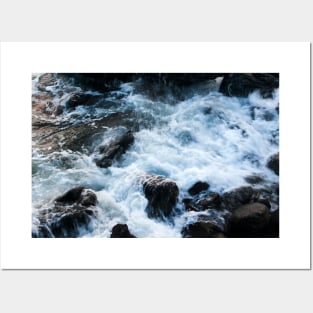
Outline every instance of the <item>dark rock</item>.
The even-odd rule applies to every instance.
[[[122,154],[124,154],[129,147],[134,141],[134,137],[133,133],[129,131],[130,132],[128,132],[122,136],[111,142],[107,145],[98,147],[98,151],[100,155],[100,156],[96,158],[96,165],[102,168],[106,168],[111,166],[114,160],[118,160]]]
[[[129,232],[128,225],[126,224],[117,224],[112,228],[112,232],[110,237],[113,238],[135,238],[137,237],[133,235]]]
[[[225,237],[223,229],[220,227],[215,223],[206,217],[204,216],[199,216],[196,221],[197,222],[186,225],[182,230],[182,236],[186,238],[221,238]]]
[[[66,204],[72,204],[77,201],[81,198],[82,190],[83,192],[84,188],[83,186],[77,186],[69,190],[62,195],[56,198],[55,201],[58,202]]]
[[[79,236],[83,232],[90,232],[93,228],[93,222],[96,218],[97,214],[97,207],[96,209],[97,200],[96,195],[91,190],[85,189],[82,185],[71,189],[54,200],[52,207],[39,211],[39,217],[40,224],[37,230],[33,232],[33,236],[41,237],[74,238]]]
[[[158,218],[163,219],[172,215],[176,205],[178,198],[179,190],[175,182],[172,181],[161,176],[148,176],[145,180],[143,184],[143,188],[145,196],[148,200],[148,204],[146,210],[149,218]]]
[[[83,206],[96,206],[97,202],[97,196],[92,191],[88,190],[84,190],[82,193],[80,201],[80,204]]]
[[[95,90],[105,92],[118,89],[121,83],[125,82],[129,82],[133,80],[136,74],[130,73],[60,73],[59,76],[65,78],[74,80],[75,85],[81,86],[82,88]]]
[[[61,115],[64,111],[64,106],[60,105],[57,105],[56,107],[55,114],[57,115]]]
[[[253,184],[258,184],[264,181],[265,180],[261,177],[257,175],[252,175],[245,177],[245,181],[248,183]]]
[[[277,193],[278,184],[272,184],[259,189],[254,189],[254,193],[253,200],[256,202],[262,203],[266,205],[269,209],[274,210],[278,209],[279,203],[279,196]]]
[[[183,201],[181,202],[183,202],[185,206],[185,210],[188,211],[198,211],[198,210],[195,206],[195,205],[192,200],[191,198],[185,198],[181,200]]]
[[[66,73],[64,74],[57,74],[61,77],[74,80],[74,83],[84,88],[96,90],[103,92],[107,92],[116,90],[120,87],[121,83],[132,82],[136,82],[136,88],[138,92],[145,94],[152,98],[163,98],[168,95],[182,99],[182,95],[187,87],[223,76],[223,73]]]
[[[264,98],[271,98],[274,90],[279,87],[279,77],[270,73],[257,73],[253,74],[249,73],[237,73],[233,74],[226,74],[224,77],[220,87],[220,92],[227,96],[247,97],[251,93],[256,90],[259,90],[261,94]]]
[[[279,153],[277,153],[270,157],[270,158],[267,163],[267,167],[273,171],[277,175],[279,175]]]
[[[209,192],[202,197],[196,200],[195,202],[195,206],[201,211],[209,209],[219,209],[221,204],[221,198],[219,194],[215,192]]]
[[[198,194],[203,191],[207,190],[209,188],[209,184],[205,182],[200,182],[200,181],[196,183],[189,189],[188,188],[188,193],[193,196]]]
[[[198,195],[193,198],[192,199],[188,198],[183,199],[183,203],[185,204],[185,209],[188,211],[204,211],[210,209],[214,209],[219,210],[221,207],[221,198],[219,194],[215,192],[205,192],[207,193],[202,193]]]
[[[268,227],[270,220],[270,215],[269,210],[267,206],[263,204],[254,202],[256,203],[245,204],[234,211],[229,220],[228,235],[230,237],[246,238],[253,237],[266,237],[267,230],[265,229]]]
[[[222,207],[225,209],[232,211],[245,204],[250,203],[253,198],[254,194],[254,190],[249,186],[243,186],[230,191],[223,194],[222,199]]]
[[[70,97],[66,103],[66,108],[72,110],[81,105],[89,106],[94,104],[99,100],[99,96],[97,96],[80,92],[76,93],[73,93]]]
[[[136,74],[135,78],[139,80],[140,84],[137,84],[136,88],[138,92],[143,93],[153,99],[161,99],[162,101],[166,101],[170,103],[174,102],[184,100],[188,87],[195,86],[199,92],[199,83],[209,81],[222,76],[225,74],[219,73],[144,73],[142,74]]]
[[[266,237],[273,238],[278,238],[279,236],[279,209],[278,209],[273,212],[272,213],[271,211],[269,224],[266,230]]]
[[[71,189],[62,195],[56,198],[55,202],[64,204],[65,205],[79,204],[83,206],[95,206],[97,203],[97,198],[95,194],[90,190],[86,189],[82,186],[78,186]]]
[[[92,230],[91,222],[95,217],[95,210],[89,208],[87,209],[83,207],[77,206],[71,207],[73,208],[66,207],[62,209],[59,207],[51,213],[52,220],[49,224],[51,231],[55,237],[60,238],[75,238],[80,235],[81,231],[88,232]]]

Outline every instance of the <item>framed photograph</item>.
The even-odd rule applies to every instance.
[[[1,267],[5,269],[310,269],[310,43],[1,43]]]

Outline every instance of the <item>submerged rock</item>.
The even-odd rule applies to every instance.
[[[197,221],[193,223],[187,225],[183,228],[181,232],[183,237],[188,238],[221,238],[225,237],[224,234],[224,230],[218,225],[211,220],[206,216],[198,216]]]
[[[107,145],[98,147],[99,156],[96,159],[96,165],[102,168],[106,168],[111,166],[114,160],[118,160],[122,154],[124,154],[131,144],[133,144],[134,140],[134,136],[132,132],[128,131],[127,133],[122,136],[111,142]]]
[[[236,73],[232,74],[225,74],[219,90],[222,93],[227,96],[246,97],[255,90],[259,90],[261,95],[265,98],[271,98],[274,90],[279,87],[279,79],[278,74],[257,73],[253,74],[249,73]]]
[[[136,236],[132,235],[129,230],[127,224],[117,224],[112,228],[112,232],[110,237],[113,238],[136,238]]]
[[[196,182],[192,187],[188,189],[188,193],[193,196],[198,194],[203,191],[207,190],[209,188],[209,184],[208,183],[199,181],[200,182]]]
[[[143,188],[145,196],[148,200],[148,204],[146,208],[147,213],[149,218],[158,218],[163,219],[172,215],[177,203],[178,199],[179,191],[178,187],[176,183],[164,177],[160,176],[150,176],[145,179],[143,184]]]
[[[272,155],[268,161],[267,163],[267,167],[273,171],[276,175],[279,175],[279,153]]]
[[[93,221],[95,221],[97,214],[97,210],[96,206],[97,202],[97,197],[91,190],[85,189],[82,185],[71,189],[53,201],[52,207],[40,211],[38,216],[40,223],[37,229],[33,231],[33,237],[45,237],[68,238],[72,238],[79,237],[81,233],[91,232],[93,228]]]
[[[241,206],[233,212],[229,220],[228,235],[230,237],[262,237],[266,236],[267,230],[270,220],[270,214],[269,210],[267,206],[263,204],[255,202],[255,203],[246,204]]]

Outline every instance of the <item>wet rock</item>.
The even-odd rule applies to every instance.
[[[237,188],[228,192],[226,192],[223,194],[221,202],[222,202],[222,207],[225,209],[232,211],[243,205],[249,203],[252,199],[253,201],[254,194],[254,190],[249,186],[243,186],[238,188]]]
[[[41,210],[38,217],[40,222],[40,224],[36,232],[32,232],[34,236],[41,237],[72,238],[79,237],[81,233],[84,233],[92,231],[94,225],[93,224],[97,215],[97,207],[96,209],[97,200],[96,196],[92,191],[80,186],[78,186],[71,189],[55,199],[51,207]]]
[[[163,219],[172,215],[176,205],[178,198],[179,190],[176,183],[164,177],[160,176],[148,176],[143,183],[143,188],[145,196],[148,200],[148,204],[146,208],[147,213],[149,218],[158,218]]]
[[[225,237],[224,235],[224,231],[222,228],[205,216],[199,216],[196,222],[187,225],[183,228],[181,232],[183,237],[188,238],[221,238]]]
[[[195,202],[196,207],[200,208],[201,211],[209,209],[219,209],[221,204],[221,198],[219,194],[215,192],[209,192],[199,199],[198,198]]]
[[[95,194],[90,190],[86,189],[82,186],[78,186],[71,189],[62,195],[56,198],[55,202],[64,204],[65,205],[80,204],[83,206],[95,206],[97,203],[97,198]]]
[[[127,224],[117,224],[112,228],[112,232],[110,237],[113,238],[136,238],[136,236],[132,235],[129,230]]]
[[[184,198],[183,201],[184,202],[186,211],[204,211],[210,209],[214,209],[219,210],[221,207],[221,198],[219,194],[215,192],[206,192],[206,193],[198,195],[191,199],[189,198]]]
[[[218,77],[223,76],[223,74],[215,73],[144,73],[142,74],[136,74],[133,78],[138,80],[135,86],[137,92],[142,93],[154,100],[158,100],[165,101],[172,104],[185,99],[187,94],[191,94],[195,91],[190,89],[197,87],[197,92],[201,92],[201,88],[199,84],[210,81]],[[204,86],[204,93],[208,94],[208,86]]]
[[[268,161],[267,163],[267,167],[273,171],[276,175],[279,175],[279,153],[272,155]]]
[[[32,238],[52,238],[54,237],[52,233],[49,228],[45,225],[41,225],[33,229],[32,232]]]
[[[92,222],[95,218],[95,211],[89,208],[87,209],[83,207],[75,206],[76,207],[60,209],[60,207],[52,212],[52,219],[49,225],[51,231],[55,237],[60,238],[75,238],[80,236],[81,232],[89,232],[93,230]]]
[[[279,196],[277,192],[278,184],[275,183],[268,186],[264,186],[264,187],[258,189],[254,189],[254,197],[253,195],[254,202],[257,202],[265,204],[269,209],[273,211],[277,209],[279,205]]]
[[[60,105],[57,105],[55,110],[55,114],[57,115],[61,115],[64,111],[64,106]]]
[[[80,92],[78,93],[73,93],[70,97],[66,103],[66,108],[70,110],[72,110],[81,105],[89,106],[95,104],[100,98],[101,97],[97,96]]]
[[[98,147],[98,151],[99,155],[96,159],[96,165],[102,168],[106,168],[111,166],[114,160],[118,160],[121,156],[123,154],[124,154],[131,144],[133,144],[134,140],[134,136],[132,132],[128,131],[127,133],[122,136],[111,142],[107,145]]]
[[[82,152],[86,153],[86,149],[90,153],[95,150],[96,143],[100,141],[106,129],[119,126],[129,128],[134,128],[134,114],[129,112],[118,112],[94,121],[72,124],[54,124],[54,122],[44,122],[40,121],[36,122],[33,117],[32,130],[33,147],[39,149],[41,153],[46,154],[58,151],[69,150]]]
[[[56,75],[52,73],[45,73],[39,77],[37,86],[38,90],[42,91],[46,91],[46,87],[53,86],[55,83],[56,79]]]
[[[136,92],[144,94],[150,98],[156,100],[167,101],[168,103],[177,102],[177,100],[183,100],[188,88],[189,87],[197,86],[198,93],[201,89],[199,84],[206,83],[224,75],[223,73],[68,73],[64,74],[57,74],[61,77],[68,79],[74,80],[75,85],[79,85],[82,89],[90,89],[105,92],[113,91],[118,89],[122,83],[127,83],[132,82]],[[206,86],[203,92],[207,93],[208,87]]]
[[[39,118],[37,117],[45,116],[45,119],[47,116],[45,115],[51,115],[51,112],[47,112],[47,107],[52,101],[53,100],[52,95],[50,92],[40,92],[32,95],[32,106],[33,122]]]
[[[193,196],[198,194],[203,191],[207,190],[209,188],[209,184],[208,183],[199,181],[200,182],[195,183],[192,187],[188,189],[188,193]]]
[[[75,83],[83,87],[91,88],[95,90],[108,91],[116,89],[120,86],[121,83],[132,82],[140,80],[144,84],[150,86],[150,89],[162,90],[163,87],[169,87],[172,89],[190,86],[195,84],[214,79],[218,77],[224,76],[224,73],[67,73],[65,74],[59,74],[59,76],[73,79]]]
[[[84,189],[84,187],[82,186],[78,186],[69,190],[62,195],[56,198],[55,201],[56,202],[62,203],[65,204],[72,204],[79,200],[81,197],[82,192]]]
[[[198,211],[198,210],[195,206],[192,199],[190,198],[186,198],[182,199],[182,201],[183,202],[185,206],[185,210],[188,211]]]
[[[268,227],[267,227],[265,232],[265,236],[271,238],[278,238],[279,236],[279,209],[278,209],[273,212],[270,213],[270,219]]]
[[[270,220],[270,215],[269,210],[267,206],[263,204],[255,202],[255,203],[246,204],[241,206],[233,212],[229,220],[228,235],[230,237],[246,238],[253,237],[266,237],[267,232],[267,228],[269,224]]]
[[[60,77],[74,80],[75,85],[81,86],[82,88],[95,90],[99,91],[106,92],[118,89],[121,83],[129,82],[133,80],[136,74],[130,73],[65,73],[63,74],[58,74]]]
[[[277,75],[264,73],[265,74],[259,73],[254,74],[248,73],[237,73],[233,74],[226,74],[224,77],[220,87],[220,92],[227,96],[247,97],[251,93],[256,90],[259,90],[261,95],[265,98],[271,98],[274,90],[279,87],[279,78]]]
[[[258,184],[264,181],[264,180],[261,176],[255,175],[251,175],[246,177],[245,176],[245,181],[250,184]]]

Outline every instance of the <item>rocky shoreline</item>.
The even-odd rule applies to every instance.
[[[92,106],[100,102],[102,107],[109,108],[115,104],[110,102],[104,103],[101,95],[117,90],[121,83],[132,81],[140,82],[137,87],[145,91],[150,98],[163,98],[170,95],[174,102],[183,99],[182,90],[223,76],[219,91],[226,96],[246,97],[252,92],[258,89],[263,98],[269,98],[275,89],[279,87],[279,74],[226,74],[222,73],[204,74],[91,74],[46,74],[39,76],[37,86],[38,92],[33,94],[32,100],[33,116],[32,124],[33,148],[45,154],[66,149],[74,151],[85,151],[94,154],[94,163],[101,168],[110,168],[135,143],[139,117],[131,112],[117,112],[98,118],[82,119],[62,120],[63,112],[70,112],[78,106]],[[181,230],[181,237],[186,238],[271,238],[279,237],[279,184],[259,186],[263,179],[259,176],[248,176],[246,180],[247,184],[222,193],[211,190],[209,182],[199,181],[189,187],[188,196],[180,199],[180,192],[176,182],[160,175],[148,175],[141,177],[142,191],[147,200],[146,214],[149,218],[164,223],[173,223],[172,218],[189,211],[196,214],[192,221],[187,221]],[[32,238],[74,238],[93,230],[97,226],[98,202],[95,192],[84,186],[76,186],[57,197],[40,211],[32,233]],[[97,145],[97,138],[107,129],[114,126],[122,126],[127,130],[123,134],[111,139],[106,145]],[[111,238],[135,238],[125,223],[112,226]],[[279,175],[279,153],[268,158],[267,166],[275,175]],[[62,93],[63,86],[56,85],[59,78],[73,82],[78,88]],[[219,214],[223,217],[217,222],[212,216]],[[180,200],[182,204],[183,210],[176,207]],[[89,94],[81,91],[92,90]]]

